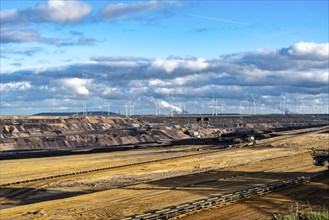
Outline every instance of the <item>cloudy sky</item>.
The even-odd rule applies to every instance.
[[[219,111],[251,113],[253,96],[258,113],[279,112],[282,96],[286,96],[286,110],[290,112],[321,113],[328,112],[328,49],[328,1],[194,1],[166,0],[117,1],[77,0],[21,1],[1,0],[1,85],[1,115],[26,115],[41,112],[66,111],[81,111],[84,102],[90,111],[107,111],[107,105],[111,104],[111,111],[125,113],[124,104],[133,100],[136,114],[144,114],[155,113],[154,103],[167,103],[183,107],[191,113],[212,112],[212,99],[216,97],[218,106],[225,106]],[[163,113],[169,112],[162,108]]]

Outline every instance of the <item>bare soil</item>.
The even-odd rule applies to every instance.
[[[301,135],[282,138],[269,139],[261,145],[208,154],[138,165],[100,172],[92,173],[28,184],[17,185],[1,189],[1,219],[119,219],[124,217],[161,209],[219,195],[223,195],[252,187],[309,174],[325,170],[325,168],[313,166],[311,157],[307,151],[309,147],[321,147],[329,145],[329,135],[320,130],[317,132],[305,133]],[[172,156],[183,154],[194,150],[199,146],[180,146],[169,149],[142,149],[134,151],[72,156],[1,161],[1,183],[71,172],[75,170],[84,170]],[[268,207],[266,214],[260,216],[261,211],[257,212],[248,210],[243,214],[238,207],[234,210],[246,219],[255,219],[270,216],[271,204],[282,203],[282,208],[273,209],[273,212],[280,212],[284,207],[297,201],[299,197],[293,197],[294,193],[288,194],[281,198],[281,191],[277,191],[278,197],[277,201],[274,193],[245,202],[250,202],[245,207]],[[301,205],[305,199],[310,201],[313,208],[313,188],[326,195],[328,183],[321,181],[301,186],[304,197],[300,197]],[[323,196],[323,201],[326,205],[328,196]],[[262,204],[263,199],[269,198],[269,202]],[[212,215],[203,212],[196,215]],[[312,187],[304,190],[304,186]],[[314,195],[321,195],[315,191]]]
[[[329,177],[325,177],[321,179],[310,183],[273,192],[264,196],[247,200],[223,207],[217,208],[207,211],[203,211],[193,215],[187,216],[182,219],[199,220],[208,220],[223,219],[240,220],[243,215],[243,219],[269,219],[275,215],[295,214],[299,212],[318,211],[328,211],[329,207]]]

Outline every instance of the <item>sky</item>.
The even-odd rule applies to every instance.
[[[84,103],[90,111],[107,111],[109,106],[111,111],[124,114],[126,103],[133,103],[136,114],[155,114],[158,107],[164,115],[176,110],[184,109],[190,113],[213,113],[216,108],[219,113],[252,113],[254,104],[258,113],[280,113],[283,107],[286,113],[328,113],[329,79],[329,64],[328,1],[281,1],[230,1],[144,0],[136,1],[60,0],[38,1],[1,0],[0,20],[1,24],[0,68],[1,115],[27,115],[43,112],[82,112]],[[282,106],[283,96],[285,101]]]

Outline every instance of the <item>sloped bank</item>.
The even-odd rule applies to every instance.
[[[0,148],[2,152],[6,151],[29,150],[61,150],[106,147],[108,146],[134,144],[150,142],[157,142],[165,140],[180,139],[187,137],[179,128],[179,126],[164,126],[158,127],[150,124],[140,119],[123,117],[109,117],[99,116],[77,117],[40,117],[34,116],[32,117],[1,117],[1,123]]]

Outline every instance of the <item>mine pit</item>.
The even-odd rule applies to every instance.
[[[205,124],[200,122],[200,116],[160,116],[126,117],[114,116],[46,117],[2,117],[0,148],[1,169],[0,210],[1,219],[149,219],[145,216],[157,216],[159,220],[179,217],[189,219],[215,219],[219,216],[226,218],[239,219],[234,213],[240,209],[245,210],[249,219],[272,217],[271,208],[285,213],[283,206],[274,204],[280,203],[299,202],[303,205],[307,199],[313,209],[321,208],[319,202],[313,202],[312,191],[316,197],[319,193],[319,186],[323,195],[329,194],[329,187],[326,174],[327,166],[315,166],[309,148],[321,149],[329,145],[329,115],[319,115],[316,121],[312,116],[290,115],[261,116],[209,116]],[[315,175],[320,176],[307,182],[259,195],[233,201],[231,195],[256,188]],[[196,208],[199,201],[206,201],[213,198],[231,198],[224,208],[219,204],[204,212],[202,207]],[[320,204],[329,206],[328,197],[323,196]],[[173,216],[173,209],[181,210]],[[188,212],[181,207],[192,207]],[[261,201],[266,202],[263,208]],[[298,192],[298,197],[292,192]],[[261,207],[267,211],[261,211]]]

